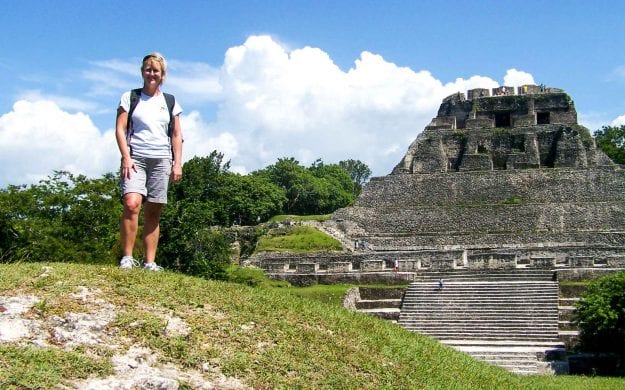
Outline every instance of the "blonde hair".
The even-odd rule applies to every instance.
[[[161,70],[162,75],[162,79],[161,84],[165,80],[167,67],[166,61],[164,57],[160,53],[156,52],[152,52],[144,57],[142,61],[141,70],[142,74],[144,70],[147,63],[153,61],[159,63]]]

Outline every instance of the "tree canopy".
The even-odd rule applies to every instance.
[[[349,206],[355,199],[354,183],[348,172],[338,164],[324,164],[321,160],[317,160],[308,168],[300,165],[298,161],[291,157],[278,159],[276,163],[262,170],[254,172],[254,176],[265,178],[279,187],[284,191],[286,198],[282,213],[303,214],[320,214],[329,213],[339,208]]]
[[[618,127],[614,126],[604,126],[594,134],[598,147],[616,163],[619,164],[625,164],[625,124]]]
[[[110,173],[98,179],[89,179],[81,175],[76,176],[66,171],[56,171],[49,178],[31,186],[12,186],[0,191],[0,223],[2,239],[0,241],[0,258],[8,262],[12,259],[46,261],[100,262],[114,258],[111,252],[118,239],[118,226],[121,209],[119,183],[118,177]]]

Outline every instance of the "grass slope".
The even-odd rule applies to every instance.
[[[443,389],[623,388],[625,381],[607,378],[600,379],[561,377],[521,377],[473,359],[424,336],[409,332],[392,323],[290,294],[287,289],[264,289],[200,279],[168,272],[150,273],[140,270],[124,271],[112,266],[65,264],[31,264],[0,265],[0,297],[35,296],[42,300],[27,314],[31,320],[102,310],[102,304],[110,304],[115,315],[104,331],[122,350],[131,346],[146,347],[158,354],[161,363],[199,371],[208,364],[227,376],[238,378],[251,388],[414,389],[432,388]],[[83,346],[66,351],[56,346],[34,348],[26,343],[0,343],[0,388],[50,388],[80,377],[109,375],[112,371],[110,359],[114,352],[109,345]],[[164,330],[168,325],[163,313],[182,319],[190,331],[184,336],[168,336]],[[99,303],[95,305],[75,297],[85,287]],[[39,375],[43,368],[51,374]]]
[[[342,251],[342,246],[340,242],[327,234],[311,226],[291,226],[272,229],[265,235],[261,237],[256,248],[256,252],[301,252],[324,251]]]

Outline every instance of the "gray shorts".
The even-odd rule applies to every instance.
[[[138,193],[142,195],[147,202],[166,204],[167,200],[168,185],[170,177],[172,161],[170,158],[155,158],[133,157],[137,171],[131,171],[130,179],[122,179],[122,194],[133,193]]]

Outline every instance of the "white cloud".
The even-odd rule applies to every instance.
[[[232,171],[244,173],[263,168],[282,157],[293,157],[307,166],[320,157],[326,164],[348,159],[358,159],[368,164],[376,176],[386,175],[401,159],[410,144],[435,115],[443,97],[472,88],[493,88],[500,84],[491,78],[478,75],[445,83],[437,79],[428,71],[400,67],[377,54],[363,51],[348,71],[342,71],[322,49],[310,47],[288,49],[269,36],[251,36],[241,45],[230,48],[225,54],[224,62],[218,69],[205,64],[171,60],[166,89],[173,92],[185,110],[181,121],[185,140],[183,152],[185,161],[194,156],[205,156],[215,149],[224,154],[225,160],[230,160]],[[48,175],[55,169],[66,169],[95,176],[118,169],[119,157],[112,130],[99,132],[88,115],[81,113],[72,114],[63,110],[79,110],[94,115],[99,114],[76,98],[68,99],[36,91],[24,94],[25,100],[16,103],[12,111],[0,117],[0,185],[27,183]],[[98,105],[114,108],[122,91],[132,88],[140,79],[139,66],[129,61],[112,60],[91,63],[92,68],[83,73],[83,79],[93,83],[89,96],[103,99]],[[525,72],[510,68],[504,78],[504,85],[532,83],[533,77]]]
[[[23,92],[18,96],[18,100],[23,100],[32,102],[45,100],[52,101],[62,109],[72,111],[83,111],[92,112],[98,110],[98,106],[95,102],[80,98],[74,98],[65,96],[53,95],[50,94],[46,95],[39,90],[29,90]]]
[[[192,112],[181,117],[181,126],[183,129],[184,144],[183,142],[183,154],[185,162],[195,156],[201,157],[208,156],[214,149],[224,154],[224,160],[226,161],[237,155],[238,151],[238,143],[236,139],[232,134],[225,132],[219,134],[211,128],[211,126],[203,122],[198,112]]]
[[[375,175],[386,175],[400,159],[410,143],[435,115],[442,99],[452,93],[478,87],[492,88],[498,86],[497,82],[487,77],[477,76],[444,84],[427,71],[417,71],[396,65],[373,53],[364,51],[348,71],[342,71],[325,52],[317,48],[306,47],[289,51],[268,36],[253,36],[242,45],[228,49],[221,74],[222,102],[215,127],[226,129],[235,136],[239,144],[238,155],[233,158],[233,163],[256,170],[272,163],[279,157],[294,157],[307,166],[319,157],[328,163],[350,158],[360,159],[371,167]]]
[[[517,87],[522,85],[531,84],[536,84],[532,75],[526,72],[522,71],[512,68],[507,71],[504,77],[504,86],[510,86]]]
[[[4,187],[9,184],[21,184],[32,183],[48,176],[55,170],[66,170],[77,174],[81,173],[90,176],[96,176],[102,173],[112,171],[118,166],[119,154],[116,147],[112,130],[102,133],[95,127],[87,115],[82,113],[72,114],[62,111],[55,102],[42,100],[32,102],[21,100],[14,104],[12,111],[0,117],[0,186]]]
[[[136,62],[116,60],[111,60],[107,61],[97,61],[91,63],[91,68],[84,70],[81,75],[83,79],[92,83],[92,87],[87,94],[91,96],[116,96],[120,95],[120,91],[127,90],[131,88],[135,88],[137,83],[141,82],[140,64]]]
[[[165,88],[196,103],[199,101],[215,101],[219,99],[222,91],[222,88],[219,82],[219,70],[206,64],[200,63],[176,61],[168,61],[168,74],[165,84]]]
[[[610,125],[613,126],[621,126],[625,125],[625,115],[621,115],[612,121]]]

